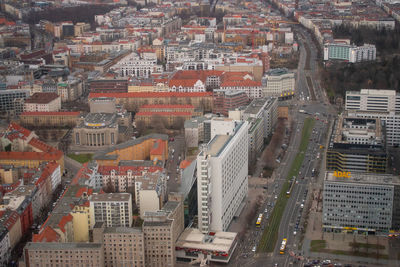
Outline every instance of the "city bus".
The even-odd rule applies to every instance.
[[[283,238],[280,248],[280,254],[284,254],[286,246],[287,240],[286,238]]]
[[[289,188],[287,192],[286,191],[286,196],[289,197],[290,197],[291,194],[295,184],[296,184],[296,177],[293,177],[291,181],[290,182]]]
[[[257,219],[256,223],[256,227],[260,227],[261,226],[261,222],[263,217],[263,215],[264,214],[260,213]]]

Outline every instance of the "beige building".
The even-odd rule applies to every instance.
[[[129,137],[132,130],[131,121],[131,115],[126,110],[115,104],[115,98],[98,97],[100,98],[93,98],[89,101],[90,109],[90,113],[78,120],[77,126],[73,129],[73,133],[72,137],[73,141],[73,145],[75,148],[94,149],[109,147],[118,143],[128,140]]]
[[[40,126],[51,127],[72,127],[76,126],[78,120],[81,112],[58,111],[60,112],[25,112],[21,113],[20,118],[21,124],[25,127],[30,127],[34,126],[36,127]]]
[[[144,234],[140,228],[115,227],[103,228],[104,224],[96,224],[93,233],[93,240],[97,243],[103,243],[104,251],[104,267],[146,267],[145,263],[144,244]]]
[[[174,267],[176,262],[175,255],[175,244],[179,236],[184,231],[184,221],[183,198],[180,194],[169,195],[169,200],[165,205],[161,211],[155,212],[145,212],[144,221],[142,228],[143,233],[144,231],[145,248],[146,266],[151,267]]]
[[[39,243],[30,242],[24,247],[23,260],[19,266],[32,267],[57,266],[60,267],[104,267],[104,258],[103,245],[98,243],[55,243],[51,242],[45,243],[37,242]]]
[[[25,100],[24,111],[29,112],[50,112],[59,111],[61,108],[61,98],[55,93],[34,93],[31,97]]]

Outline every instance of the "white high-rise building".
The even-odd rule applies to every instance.
[[[197,169],[198,213],[198,223],[200,231],[204,233],[212,231],[226,231],[244,199],[247,195],[248,189],[248,122],[235,121],[233,125],[233,129],[227,129],[225,134],[218,134],[214,136],[208,144],[204,146],[197,158]]]
[[[390,146],[396,146],[400,145],[400,95],[394,90],[361,89],[360,91],[346,91],[346,99],[345,108],[349,116],[367,118],[379,118],[383,122],[386,136],[386,144]]]

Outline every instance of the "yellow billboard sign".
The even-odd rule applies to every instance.
[[[351,178],[351,172],[350,172],[334,171],[333,176],[336,177]]]

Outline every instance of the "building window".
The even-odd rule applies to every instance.
[[[79,133],[76,133],[76,144],[79,145],[80,143],[80,138]]]
[[[111,144],[114,144],[114,133],[111,133]]]

